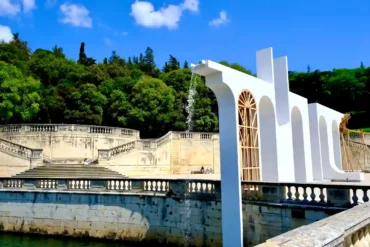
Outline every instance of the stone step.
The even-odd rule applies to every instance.
[[[56,178],[82,178],[86,179],[91,178],[125,178],[126,176],[114,171],[104,167],[93,165],[84,166],[80,164],[73,165],[55,164],[50,165],[42,166],[25,171],[12,177],[14,178],[51,178],[49,179]]]
[[[126,177],[121,175],[107,174],[101,174],[97,175],[91,174],[83,174],[85,175],[77,174],[62,174],[64,175],[56,174],[21,174],[16,176],[17,177],[27,177],[31,178],[42,177],[52,177],[56,178],[75,177],[80,177],[99,178],[104,178],[111,177],[120,178],[124,178]]]
[[[35,170],[31,169],[33,170],[28,170],[24,172],[55,172],[60,173],[69,172],[73,172],[90,173],[100,173],[98,172],[106,173],[106,172],[110,173],[114,173],[114,171],[112,171],[104,169],[39,169]]]
[[[102,168],[98,167],[71,167],[73,168],[69,167],[38,167],[31,170],[37,171],[42,170],[47,170],[64,171],[72,170],[75,171],[104,171],[102,170],[111,171],[109,169],[101,167]]]
[[[37,173],[33,173],[29,172],[31,173],[21,173],[17,175],[21,176],[19,175],[36,176],[42,176],[46,175],[51,176],[57,176],[59,177],[67,175],[80,176],[78,175],[93,176],[97,177],[102,176],[121,176],[123,175],[112,173],[88,173],[82,174],[78,172],[74,173],[75,172],[69,172],[61,174],[61,173],[43,172]]]

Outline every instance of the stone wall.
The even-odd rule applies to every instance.
[[[7,177],[24,171],[42,165],[42,150],[38,149],[31,149],[8,141],[0,138],[0,176]]]
[[[279,236],[269,239],[264,243],[257,247],[269,247],[274,246],[278,247],[289,246],[296,247],[294,246],[307,247],[315,246],[320,247],[335,246],[354,247],[352,246],[361,247],[369,246],[370,242],[370,203],[366,202],[353,208],[308,225],[300,227]]]
[[[39,149],[43,149],[43,154],[50,159],[81,159],[98,157],[98,148],[111,148],[135,140],[139,139],[139,132],[135,130],[109,127],[76,125],[62,125],[37,124],[33,125],[10,125],[0,126],[0,138],[31,148]]]
[[[0,194],[0,230],[4,231],[90,237],[156,243],[170,243],[182,246],[186,242],[195,246],[222,246],[221,215],[221,204],[218,196],[196,195],[180,196],[149,192],[145,193],[119,192],[106,193],[98,192],[76,192],[34,191],[1,189]],[[330,207],[311,207],[288,204],[257,203],[244,199],[243,204],[244,238],[245,246],[253,246],[279,234],[295,228],[324,218],[343,209]]]
[[[99,165],[103,166],[126,175],[171,174],[189,174],[193,171],[200,171],[202,166],[206,169],[211,169],[213,173],[220,173],[220,151],[218,134],[208,133],[170,132],[159,139],[151,140],[138,140],[133,143],[129,143],[110,149],[99,149]]]
[[[158,175],[177,174],[189,174],[195,171],[199,172],[202,166],[211,173],[220,173],[220,147],[218,134],[210,133],[204,133],[170,132],[159,139],[140,139],[138,131],[127,129],[99,126],[38,124],[31,125],[10,125],[0,126],[0,138],[32,149],[42,149],[42,157],[45,163],[71,164],[82,163],[83,158],[94,159],[99,158],[99,165],[103,166],[126,175],[143,175],[154,174]],[[0,176],[14,175],[25,170],[26,166],[21,169],[16,169],[12,172],[2,173],[9,167],[17,166],[17,162],[11,158],[0,164]]]

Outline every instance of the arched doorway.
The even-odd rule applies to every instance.
[[[259,181],[260,179],[259,150],[258,133],[258,122],[257,107],[256,102],[252,94],[249,91],[245,90],[239,95],[238,101],[239,129],[240,156],[241,172],[243,181]]]
[[[333,149],[335,165],[337,166],[339,170],[342,170],[341,153],[340,139],[339,124],[336,122],[338,121],[333,120],[332,123],[332,133]]]
[[[277,154],[277,147],[276,138],[277,138],[274,106],[270,98],[266,96],[263,96],[259,103],[260,137],[261,147],[262,177],[263,181],[268,181],[275,182],[279,180]]]
[[[291,117],[292,132],[293,146],[294,161],[295,177],[295,181],[298,182],[307,182],[306,167],[305,157],[304,142],[304,138],[303,125],[302,116],[300,110],[296,106],[292,108]]]
[[[319,129],[320,137],[321,155],[322,161],[323,171],[325,171],[325,167],[331,166],[330,165],[329,146],[328,139],[327,124],[325,118],[322,116],[320,116],[319,121]]]

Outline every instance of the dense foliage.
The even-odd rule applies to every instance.
[[[51,50],[37,49],[32,53],[26,41],[20,39],[18,34],[14,34],[13,40],[9,43],[0,43],[0,124],[21,123],[68,123],[89,124],[126,127],[140,130],[142,137],[158,137],[171,130],[185,130],[187,114],[185,108],[187,104],[188,90],[192,73],[186,60],[182,66],[172,54],[161,70],[157,67],[153,51],[149,46],[144,53],[137,56],[123,58],[114,51],[109,58],[105,58],[101,64],[85,53],[85,43],[81,43],[78,62],[66,58],[61,47],[55,46]],[[311,102],[319,102],[342,112],[356,111],[366,116],[370,109],[369,99],[370,85],[370,69],[362,66],[357,69],[336,69],[332,71],[324,71],[290,72],[290,82],[291,90],[307,98]],[[202,78],[197,77],[197,93],[194,105],[194,131],[218,131],[217,103],[214,94],[206,87]],[[238,64],[223,61],[220,63],[251,75],[251,72]]]

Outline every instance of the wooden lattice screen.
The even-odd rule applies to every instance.
[[[240,159],[242,179],[244,181],[260,181],[259,149],[258,134],[258,121],[256,101],[250,92],[245,90],[240,94],[238,102],[239,122],[239,139],[241,151],[240,154]]]

